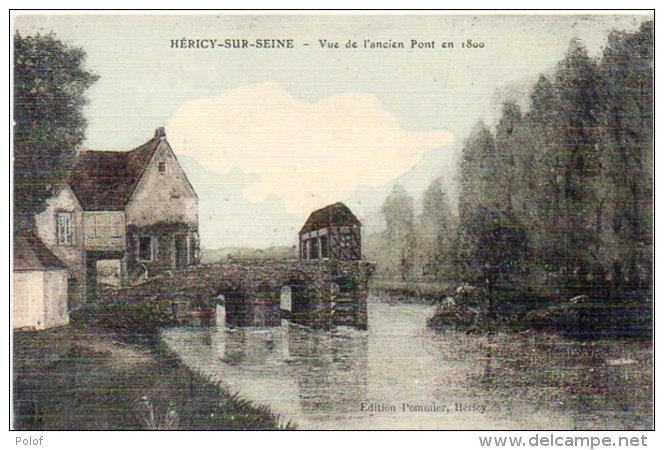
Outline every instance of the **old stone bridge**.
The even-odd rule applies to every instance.
[[[306,326],[328,329],[338,325],[352,326],[361,329],[367,329],[367,285],[374,268],[373,263],[366,261],[346,261],[324,260],[309,261],[295,260],[242,260],[200,266],[153,278],[144,283],[116,291],[113,295],[117,300],[130,301],[140,296],[146,299],[166,302],[172,325],[210,325],[215,323],[216,305],[224,304],[226,312],[226,325],[231,326],[275,326],[280,324],[282,317]]]

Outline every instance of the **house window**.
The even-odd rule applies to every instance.
[[[163,162],[158,162],[158,169],[159,173],[166,173],[167,165],[166,167],[166,162],[161,161]]]
[[[57,240],[58,244],[72,244],[73,242],[72,219],[72,213],[68,212],[58,212],[57,215]]]
[[[319,251],[318,240],[315,238],[310,240],[311,244],[311,248],[310,259],[319,259]]]
[[[153,257],[152,246],[152,236],[141,236],[139,239],[139,259],[142,261],[152,261]]]
[[[119,238],[123,237],[124,225],[124,221],[122,217],[117,217],[117,216],[113,218],[111,228],[111,237],[115,238]]]
[[[320,250],[321,258],[328,258],[328,243],[327,238],[328,237],[324,236],[320,238]]]
[[[158,240],[158,252],[159,258],[163,259],[165,255],[166,256],[170,254],[171,250],[172,243],[172,239],[166,235],[162,235]]]

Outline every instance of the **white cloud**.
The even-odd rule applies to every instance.
[[[362,92],[337,94],[313,103],[296,100],[276,82],[249,85],[228,91],[218,97],[200,99],[183,103],[170,119],[167,128],[168,138],[176,154],[192,156],[206,169],[225,174],[234,168],[240,168],[246,173],[260,175],[260,181],[245,188],[243,195],[253,202],[263,201],[268,193],[283,198],[289,213],[305,216],[312,210],[348,197],[358,185],[379,186],[397,177],[417,163],[425,152],[453,142],[455,136],[444,130],[415,133],[403,130],[394,115],[385,109],[374,95]]]

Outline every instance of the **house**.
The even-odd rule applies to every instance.
[[[34,233],[21,233],[14,240],[12,323],[13,328],[19,328],[28,327],[38,329],[44,329],[68,324],[67,292],[68,274],[66,265],[61,262]]]
[[[39,237],[68,269],[68,310],[85,302],[85,250],[83,245],[83,210],[78,200],[68,185],[64,185],[50,198],[46,202],[46,206],[43,212],[35,216],[36,228]]]
[[[304,260],[330,259],[343,260],[360,260],[362,256],[361,249],[361,223],[345,204],[338,202],[311,213],[299,233],[299,259]]]
[[[198,197],[167,141],[163,128],[158,128],[153,138],[144,144],[130,151],[82,151],[74,162],[67,184],[48,202],[44,211],[36,216],[38,235],[69,268],[72,303],[79,304],[95,292],[100,270],[118,273],[122,285],[164,272],[197,264],[200,258],[200,247],[198,231]]]

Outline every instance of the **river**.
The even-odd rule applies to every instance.
[[[490,336],[466,334],[462,332],[434,332],[425,327],[426,318],[432,315],[433,307],[419,304],[391,304],[369,296],[369,331],[360,331],[343,327],[330,331],[312,330],[284,322],[281,327],[227,329],[224,324],[223,306],[218,309],[218,326],[206,328],[168,328],[161,333],[162,341],[180,356],[183,363],[249,400],[267,405],[285,421],[291,420],[301,429],[556,429],[590,429],[601,430],[651,429],[653,425],[653,361],[651,344],[632,341],[608,340],[580,342],[540,333],[500,333]]]

